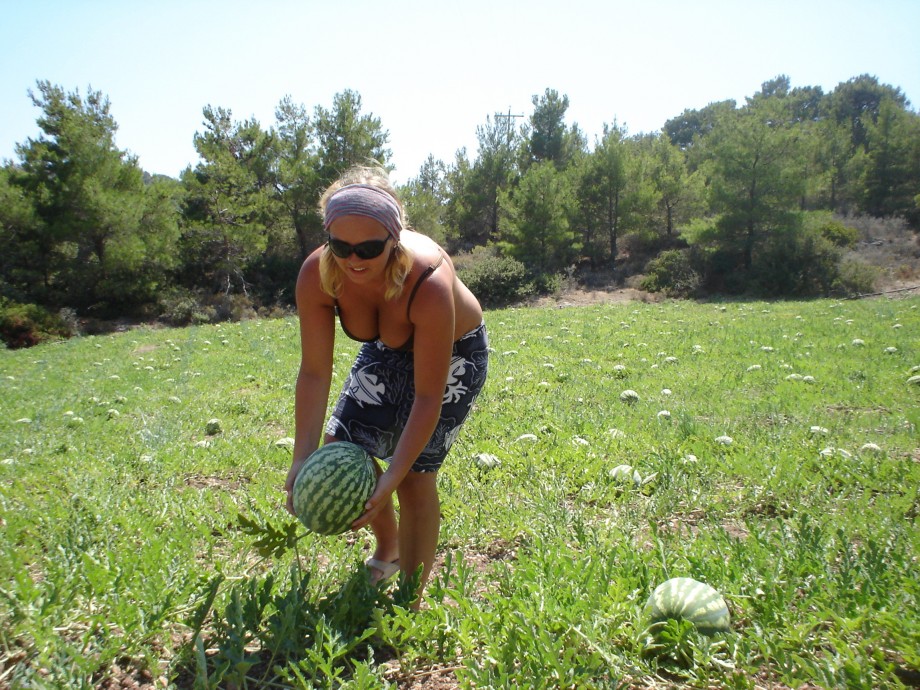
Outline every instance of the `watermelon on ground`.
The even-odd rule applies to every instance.
[[[364,449],[350,442],[341,441],[324,445],[309,456],[298,474],[293,487],[293,507],[298,518],[306,528],[319,534],[328,535],[340,534],[348,530],[352,522],[363,514],[365,504],[376,486],[376,473],[373,459]]]
[[[702,634],[709,635],[719,632],[728,632],[730,628],[730,615],[724,599],[718,591],[709,585],[688,577],[676,577],[668,580],[658,586],[647,600],[645,612],[653,624],[671,619],[684,619],[690,621]]]
[[[639,472],[630,465],[626,464],[621,464],[609,471],[609,476],[616,481],[622,483],[627,483],[632,482],[637,486],[641,485],[642,481],[642,478]]]

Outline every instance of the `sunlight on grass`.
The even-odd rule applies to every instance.
[[[410,615],[399,593],[373,590],[357,574],[371,541],[365,532],[332,539],[305,534],[283,510],[281,487],[290,462],[293,387],[299,355],[296,321],[292,318],[176,329],[146,329],[0,353],[0,583],[0,687],[94,687],[113,674],[184,687],[393,687],[440,673],[462,687],[507,687],[525,677],[530,687],[659,687],[665,683],[695,687],[880,687],[920,672],[917,568],[920,501],[920,385],[920,298],[844,302],[615,304],[563,309],[511,309],[486,313],[493,353],[488,384],[440,476],[443,522],[438,558],[423,611]],[[732,632],[708,638],[677,622],[650,639],[642,607],[655,586],[673,577],[692,577],[719,590],[731,610]],[[338,338],[334,388],[342,384],[356,344]]]

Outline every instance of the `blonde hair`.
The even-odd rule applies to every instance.
[[[396,201],[399,211],[401,229],[408,229],[405,212],[394,187],[390,183],[387,172],[381,166],[353,166],[327,188],[320,198],[319,207],[320,214],[324,216],[329,199],[334,193],[346,185],[357,184],[371,185],[389,194]],[[414,258],[411,251],[397,241],[388,259],[385,274],[385,300],[396,299],[402,292],[406,279],[411,271]],[[320,256],[320,275],[322,290],[333,298],[339,297],[344,283],[344,274],[327,245]]]

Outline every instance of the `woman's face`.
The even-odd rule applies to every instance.
[[[348,215],[336,219],[328,228],[330,244],[334,244],[339,253],[332,252],[336,262],[349,280],[364,284],[370,283],[384,278],[386,266],[392,249],[391,236],[384,226],[376,220],[364,216]],[[375,244],[365,245],[354,252],[355,246],[366,242],[376,243],[384,241],[383,251],[375,258],[362,258],[358,255],[373,248]],[[350,253],[343,258],[340,253]]]

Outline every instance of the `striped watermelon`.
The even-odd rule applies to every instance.
[[[376,484],[376,474],[373,460],[369,454],[353,443],[341,441],[324,445],[309,456],[298,474],[293,487],[293,505],[295,513],[307,529],[323,535],[339,534],[348,530],[352,522],[363,513],[366,502],[373,492]]]
[[[702,634],[709,635],[719,632],[728,632],[730,628],[730,618],[728,608],[721,594],[709,585],[687,577],[680,577],[667,580],[656,588],[647,600],[645,611],[652,624],[674,618],[689,620]]]

